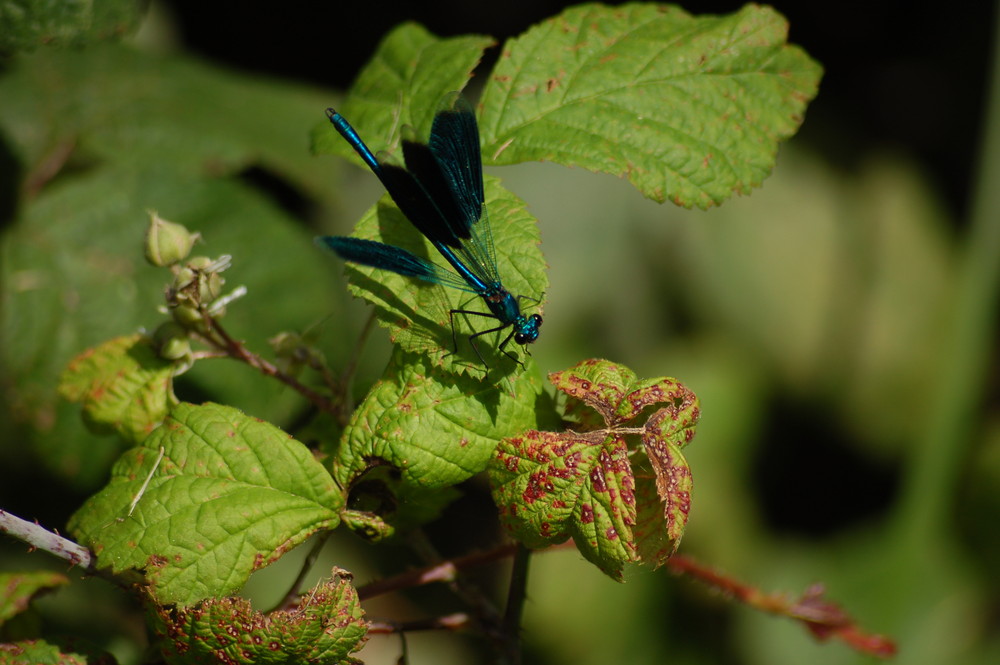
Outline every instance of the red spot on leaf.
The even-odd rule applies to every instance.
[[[588,503],[586,503],[581,506],[581,522],[584,524],[588,524],[594,522],[594,514],[593,507]]]
[[[606,479],[604,474],[604,470],[599,466],[595,466],[589,474],[593,490],[602,493],[607,491]]]
[[[544,470],[533,473],[529,478],[527,486],[522,494],[523,503],[530,504],[541,499],[548,493],[554,489],[551,483],[548,479],[548,475]]]
[[[567,468],[571,470],[575,470],[579,465],[581,457],[581,453],[577,451],[573,453],[564,457],[564,463]]]

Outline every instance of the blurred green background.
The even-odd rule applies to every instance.
[[[816,581],[867,629],[897,638],[900,663],[1000,663],[1000,434],[996,331],[1000,209],[994,193],[1000,151],[988,132],[1000,119],[988,113],[995,9],[990,2],[950,13],[930,2],[776,3],[791,23],[791,39],[824,65],[826,74],[800,134],[782,149],[776,169],[763,188],[705,213],[646,201],[624,181],[545,163],[491,169],[538,217],[550,271],[544,335],[531,351],[544,372],[562,369],[590,356],[626,363],[642,376],[675,376],[699,393],[704,412],[698,436],[686,453],[696,478],[691,521],[681,550],[756,585],[796,595]],[[503,40],[567,6],[559,2],[451,3],[406,7],[244,3],[228,6],[154,1],[126,46],[54,44],[0,59],[0,336],[0,508],[56,529],[104,479],[121,446],[82,429],[77,407],[57,401],[54,382],[66,361],[92,344],[160,322],[155,308],[167,277],[140,260],[147,208],[204,233],[204,253],[235,255],[228,283],[248,285],[250,296],[230,309],[229,330],[259,350],[280,329],[312,330],[334,367],[342,365],[367,313],[346,296],[339,266],[310,243],[319,232],[345,233],[382,192],[374,177],[331,157],[310,157],[307,136],[393,25],[415,19],[440,36],[482,32]],[[524,629],[527,663],[870,663],[840,644],[818,645],[797,625],[738,607],[664,571],[636,570],[625,585],[613,583],[571,551],[534,557]],[[97,640],[128,662],[138,662],[142,623],[126,600],[98,580],[86,580],[38,602],[40,626]],[[184,399],[224,401],[283,426],[294,426],[304,407],[293,394],[231,362],[202,363],[178,386]],[[484,483],[473,481],[432,537],[447,554],[498,541]],[[402,550],[374,551],[348,537],[337,537],[319,566],[342,565],[364,582],[398,566]],[[408,640],[412,663],[478,662],[484,656],[477,641],[449,634],[419,634]],[[443,591],[431,589],[366,604],[371,617],[409,618],[458,609]],[[2,570],[65,566],[6,539],[0,545]],[[304,553],[296,551],[252,581],[248,592],[266,601]],[[388,352],[384,332],[376,332],[361,365],[360,388],[377,376]],[[400,643],[375,637],[362,655],[370,663],[394,662]],[[687,2],[690,13],[735,12],[737,2]],[[485,582],[502,588],[503,569]]]

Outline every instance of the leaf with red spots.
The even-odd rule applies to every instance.
[[[638,561],[659,566],[672,554],[683,533],[690,505],[691,473],[679,449],[692,439],[699,412],[696,395],[673,379],[638,380],[629,369],[603,360],[588,360],[567,371],[551,374],[552,383],[577,403],[592,407],[604,421],[604,427],[583,432],[531,432],[503,440],[489,468],[489,475],[503,524],[521,543],[536,548],[556,544],[571,536],[582,554],[614,579],[621,579],[623,564]],[[630,449],[644,450],[647,460],[633,463]],[[629,446],[628,435],[640,435],[640,444]],[[643,424],[631,422],[656,407]]]
[[[68,579],[64,574],[48,571],[36,571],[19,573],[0,573],[0,625],[26,609],[35,596],[45,591],[68,583]]]
[[[677,388],[669,391],[673,400],[668,406],[654,413],[646,423],[642,436],[643,445],[655,473],[657,494],[663,505],[663,520],[666,534],[672,541],[675,550],[683,534],[688,518],[693,483],[690,469],[680,449],[692,439],[695,433],[695,425],[699,417],[699,407],[695,395],[676,383]],[[655,563],[660,566],[670,553],[658,558]]]
[[[158,357],[147,339],[139,334],[113,339],[76,357],[69,365],[60,379],[59,392],[65,399],[82,403],[88,424],[98,429],[111,429],[133,443],[141,443],[177,402],[172,391],[172,381],[175,365]]]
[[[535,404],[541,389],[536,378],[526,372],[520,372],[506,390],[500,390],[478,379],[457,376],[432,368],[427,358],[419,354],[407,354],[397,350],[383,378],[373,387],[355,412],[330,460],[333,475],[341,486],[350,488],[352,506],[367,495],[372,510],[393,523],[420,522],[437,516],[438,511],[454,494],[442,491],[467,479],[486,468],[497,444],[504,434],[537,427]]]
[[[583,361],[569,370],[552,373],[549,378],[553,385],[571,398],[578,400],[597,411],[606,425],[618,421],[615,412],[624,399],[627,387],[636,382],[636,374],[626,367],[605,361],[592,359]]]
[[[802,50],[787,43],[788,22],[773,9],[750,4],[732,14],[693,16],[676,6],[648,3],[631,3],[615,7],[592,3],[573,7],[506,42],[481,96],[481,127],[484,161],[498,165],[543,160],[625,177],[646,196],[660,202],[669,200],[681,206],[707,208],[759,186],[773,168],[779,143],[791,137],[801,125],[807,104],[816,94],[823,69]]]
[[[70,531],[97,554],[97,566],[117,572],[132,568],[145,570],[152,594],[162,603],[190,604],[208,597],[218,597],[239,589],[253,570],[266,566],[316,531],[337,526],[344,495],[324,468],[306,447],[274,426],[242,414],[233,408],[212,404],[199,406],[181,403],[142,445],[125,452],[115,465],[108,485],[85,503],[69,522]]]
[[[64,644],[57,645],[41,640],[23,640],[15,642],[0,643],[0,665],[115,665],[116,661],[110,654],[97,654],[89,653],[93,648],[81,649],[86,653],[80,653],[72,646]]]
[[[275,665],[307,663],[326,665],[361,662],[350,656],[365,644],[368,626],[348,573],[335,569],[333,578],[320,584],[302,598],[296,607],[264,614],[253,609],[247,599],[232,597],[206,601],[194,607],[183,609],[157,608],[155,629],[161,638],[161,652],[166,663],[181,665],[193,663],[228,663],[232,665],[252,665],[262,663]]]
[[[559,543],[572,536],[583,554],[613,577],[620,578],[622,563],[634,560],[630,547],[632,520],[629,516],[632,480],[623,439],[613,436],[529,431],[525,436],[506,439],[500,445],[490,471],[490,478],[502,521],[526,546],[537,548]]]

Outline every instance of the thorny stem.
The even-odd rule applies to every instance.
[[[69,562],[71,565],[80,566],[89,572],[93,572],[93,561],[90,551],[71,540],[65,538],[56,533],[45,529],[36,523],[25,520],[5,511],[0,508],[0,531],[8,534],[27,543],[33,547],[50,553]]]
[[[49,531],[37,523],[28,521],[0,509],[0,533],[5,533],[28,544],[33,549],[40,549],[66,561],[73,566],[78,566],[86,573],[100,576],[124,589],[129,589],[133,584],[141,581],[141,577],[133,571],[114,574],[107,573],[96,568],[94,556],[91,551],[72,540],[64,537],[54,531]]]
[[[675,554],[665,564],[675,573],[686,575],[714,588],[726,595],[761,611],[798,620],[820,641],[835,637],[840,639],[856,650],[886,659],[896,654],[895,642],[886,637],[864,632],[847,613],[838,606],[822,597],[823,591],[822,585],[815,585],[806,590],[800,598],[795,600],[782,593],[767,593],[727,576],[684,555]]]

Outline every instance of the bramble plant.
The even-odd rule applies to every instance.
[[[179,173],[209,156],[222,171],[245,165],[252,129],[228,128],[209,148],[197,144],[208,110],[195,108],[178,120],[180,139],[158,144],[140,131],[106,129],[101,108],[81,104],[70,128],[55,161],[65,165],[77,149],[97,162],[82,188],[67,187],[29,212],[31,220],[58,220],[58,211],[93,202],[91,234],[140,221],[110,209],[109,198],[126,197],[143,207],[174,198],[185,201],[168,214],[149,213],[144,256],[167,286],[156,325],[150,271],[136,285],[150,332],[129,333],[129,317],[110,316],[122,335],[103,342],[82,334],[64,342],[78,353],[58,378],[58,394],[81,407],[89,429],[114,436],[123,448],[104,486],[83,503],[68,522],[70,541],[3,512],[3,528],[142,599],[157,663],[350,663],[371,634],[427,628],[477,630],[504,662],[519,662],[521,617],[531,551],[570,545],[608,577],[622,581],[627,566],[662,567],[691,576],[761,610],[798,619],[820,639],[836,637],[867,653],[891,655],[892,642],[867,633],[813,587],[799,601],[760,592],[676,553],[693,503],[693,473],[684,456],[701,414],[698,397],[674,377],[643,378],[617,362],[587,359],[543,379],[533,359],[520,351],[525,368],[496,351],[502,332],[479,342],[489,373],[466,340],[474,328],[448,311],[469,306],[469,295],[364,266],[347,265],[350,293],[368,302],[393,343],[389,364],[355,406],[353,387],[361,343],[339,367],[282,303],[295,297],[320,312],[329,300],[325,287],[305,284],[292,264],[269,270],[271,255],[306,253],[279,220],[264,220],[260,237],[228,257],[226,226],[253,224],[275,213],[231,184],[194,182]],[[821,67],[787,41],[785,19],[769,8],[750,5],[728,16],[693,16],[669,5],[632,4],[616,7],[589,4],[571,8],[501,45],[498,63],[484,76],[477,106],[484,164],[496,166],[541,160],[623,177],[650,200],[706,209],[759,186],[774,167],[778,144],[795,134],[821,77]],[[464,87],[492,40],[482,35],[439,39],[414,23],[393,29],[337,107],[377,149],[396,150],[405,124],[426,137],[439,98]],[[251,575],[311,539],[313,555],[336,529],[372,543],[418,543],[426,567],[357,587],[341,565],[312,588],[303,588],[304,569],[275,608],[264,612],[237,595]],[[548,286],[537,221],[497,177],[487,176],[485,197],[505,286],[513,293],[544,294]],[[477,476],[487,476],[500,521],[512,541],[490,550],[443,558],[430,551],[424,532],[459,494],[456,487]],[[129,86],[162,64],[124,47],[95,46],[79,54],[27,61],[10,76],[73,82],[77,73],[114,60],[117,77],[102,82],[105,93],[140,106]],[[447,582],[466,606],[461,613],[414,623],[379,621],[362,610],[366,598],[433,582]],[[353,233],[434,257],[430,246],[386,196],[363,215]],[[321,114],[326,102],[301,94],[294,110],[275,114],[312,138],[313,151],[361,162]],[[4,644],[0,662],[83,662],[84,657],[41,637]],[[463,577],[468,568],[507,558],[514,560],[503,611]],[[39,591],[68,583],[65,575],[25,573],[5,576],[10,590],[0,618],[7,620]],[[328,187],[272,138],[258,148],[262,161],[300,178],[308,190]],[[285,429],[251,416],[269,392],[245,377],[256,372],[289,388],[271,414]],[[207,394],[230,395],[231,404],[181,400],[175,386],[193,374]],[[189,63],[174,63],[162,77],[209,89],[215,83]],[[80,298],[96,297],[132,271],[129,267],[77,285]],[[48,315],[16,296],[8,300],[12,321]],[[45,97],[71,107],[87,93],[59,83]],[[90,477],[99,477],[118,450],[113,446],[86,463]],[[6,258],[21,269],[44,259],[10,245]],[[268,354],[243,339],[245,327],[270,338]],[[247,263],[264,263],[249,288],[242,283]],[[246,93],[270,107],[279,88]],[[215,372],[224,359],[245,364],[236,375]],[[140,100],[149,113],[170,117],[171,110]],[[348,323],[329,323],[346,337]]]

